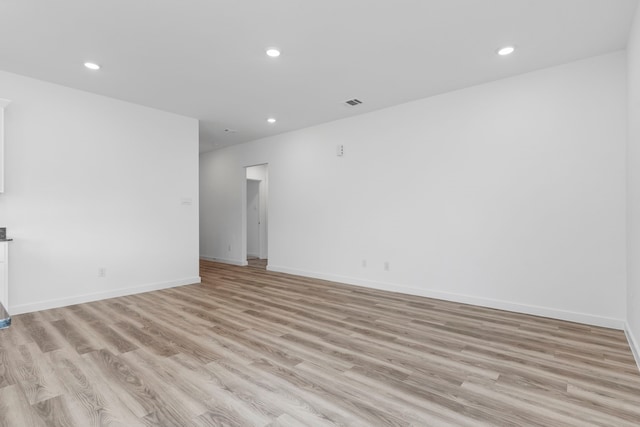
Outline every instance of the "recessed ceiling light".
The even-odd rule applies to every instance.
[[[280,56],[281,52],[278,49],[274,48],[270,48],[266,50],[266,54],[270,57],[274,57],[273,58]]]
[[[515,51],[515,47],[513,46],[506,46],[501,48],[497,51],[498,55],[503,56],[509,55]]]
[[[276,120],[275,118],[268,118],[267,121],[268,123],[273,124],[277,121]]]
[[[101,68],[98,64],[90,62],[85,62],[84,65],[87,68],[91,70],[98,70]]]

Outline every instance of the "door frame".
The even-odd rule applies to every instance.
[[[247,180],[250,179],[260,181],[259,195],[260,199],[260,220],[261,224],[260,231],[260,238],[259,259],[268,259],[269,255],[269,202],[269,163],[258,163],[249,165],[243,167],[244,177],[243,183],[241,191],[242,195],[241,201],[242,205],[241,216],[241,222],[242,226],[240,238],[241,238],[241,247],[242,265],[247,265]],[[264,179],[247,178],[248,173],[250,168],[259,166],[264,166]]]
[[[263,221],[262,190],[263,180],[247,178],[246,180],[247,192],[247,197],[249,194],[248,190],[250,183],[257,183],[258,212],[257,213],[258,221],[257,244],[257,253],[253,253],[249,254],[249,226],[248,222],[249,216],[249,206],[247,205],[245,209],[246,213],[246,217],[247,241],[247,257],[250,255],[258,257],[260,259],[262,259],[263,234],[262,225]],[[248,197],[247,200],[248,203]]]

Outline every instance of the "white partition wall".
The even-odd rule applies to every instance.
[[[0,227],[6,227],[13,242],[9,243],[11,263],[9,277],[10,314],[16,314],[198,282],[198,120],[0,71],[0,96],[12,100],[6,111],[5,144],[5,193],[0,195]]]
[[[0,242],[0,302],[4,307],[8,309],[8,247],[8,242]],[[4,192],[4,110],[10,101],[5,99],[0,99],[0,193]],[[0,228],[5,225],[0,224]]]
[[[4,108],[11,102],[8,100],[0,98],[0,193],[4,192]]]
[[[9,247],[8,242],[0,242],[0,303],[8,310],[9,303],[8,298],[8,253]]]
[[[640,223],[638,219],[640,213],[640,8],[638,8],[632,30],[629,36],[627,48],[627,82],[628,122],[627,165],[626,169],[627,177],[627,267],[627,309],[626,330],[639,367],[640,365]]]

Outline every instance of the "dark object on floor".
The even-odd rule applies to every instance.
[[[0,329],[8,328],[11,324],[11,318],[8,312],[2,304],[0,302]]]

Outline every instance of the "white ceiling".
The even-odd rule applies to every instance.
[[[200,119],[201,152],[333,120],[549,66],[624,48],[637,0],[54,0],[0,0],[0,69]],[[518,45],[516,53],[505,58],[495,55],[496,48],[509,44]],[[265,55],[266,47],[278,46],[283,54],[276,60]],[[93,73],[81,65],[87,60],[102,64],[102,70]],[[345,107],[343,101],[356,97],[364,102],[358,107]],[[265,122],[271,115],[279,120],[274,126]]]

